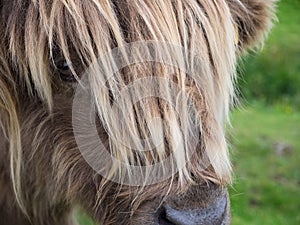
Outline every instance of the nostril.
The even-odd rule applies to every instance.
[[[175,224],[170,221],[168,219],[166,215],[166,211],[165,208],[161,208],[160,212],[159,213],[158,219],[159,225],[173,225]]]
[[[159,216],[159,225],[216,225],[220,225],[227,224],[227,219],[229,212],[227,208],[227,196],[225,195],[216,202],[212,204],[206,208],[187,210],[178,210],[166,205],[161,210]]]

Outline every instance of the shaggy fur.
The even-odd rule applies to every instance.
[[[224,129],[224,125],[234,98],[235,67],[237,55],[262,43],[271,26],[275,0],[152,0],[102,0],[83,1],[79,0],[0,0],[0,111],[0,187],[0,218],[7,225],[35,225],[76,224],[72,219],[72,209],[78,204],[101,224],[156,224],[157,210],[162,202],[180,208],[204,208],[220,196],[223,187],[231,181],[231,170]],[[118,160],[131,165],[146,166],[162,161],[170,154],[174,155],[174,167],[184,165],[179,172],[166,181],[148,186],[136,187],[120,185],[103,178],[90,167],[79,152],[73,133],[72,122],[72,102],[76,86],[85,70],[91,65],[100,68],[103,63],[107,66],[104,74],[91,71],[88,76],[96,109],[99,136],[109,150]],[[119,48],[124,58],[131,56],[121,49],[125,44],[138,41],[158,41],[182,47],[184,54],[178,55],[167,51],[168,56],[178,62],[182,61],[193,62],[195,55],[201,64],[201,72],[191,69],[192,77],[177,69],[158,63],[142,63],[138,65],[129,65],[107,80],[116,61],[107,54],[115,47]],[[130,96],[122,106],[128,127],[121,126],[118,119],[120,115],[114,115],[109,107],[124,87],[140,78],[159,77],[170,79],[178,85],[178,93],[173,94],[170,86],[152,84],[134,90],[134,95],[138,96],[152,88],[157,94],[168,93],[168,102],[154,97],[134,105]],[[158,134],[165,142],[150,153],[131,151],[133,149],[152,146],[150,142],[143,143],[131,141],[148,137],[156,139]],[[111,176],[116,176],[122,183],[122,177],[131,175],[129,169],[114,165],[100,165],[104,168],[110,168]],[[193,137],[200,137],[196,152],[190,161],[189,151]],[[148,125],[154,116],[162,118],[166,124]],[[208,157],[210,164],[204,171],[201,165],[204,155]],[[173,102],[176,96],[175,108],[180,109],[178,114],[167,103]],[[189,101],[184,97],[186,92],[195,106],[192,110]],[[65,62],[71,67],[65,72],[61,66]],[[128,145],[119,144],[118,139],[124,140]],[[104,54],[101,63],[96,59]],[[182,144],[175,151],[176,143]],[[104,81],[106,89],[102,87]]]

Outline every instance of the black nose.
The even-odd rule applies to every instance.
[[[229,217],[230,217],[229,213],[228,198],[227,194],[224,194],[220,199],[205,208],[188,210],[179,210],[172,208],[169,206],[164,206],[159,216],[159,225],[224,225],[229,223]]]

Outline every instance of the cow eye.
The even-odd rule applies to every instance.
[[[66,60],[61,60],[57,62],[56,63],[56,67],[62,81],[69,82],[76,82],[76,79],[70,68],[70,66]]]

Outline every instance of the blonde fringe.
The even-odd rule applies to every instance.
[[[0,74],[2,74],[10,84],[8,90],[8,84],[4,80],[0,79],[0,129],[3,129],[4,135],[9,141],[10,163],[11,176],[13,183],[13,189],[16,196],[16,199],[22,210],[26,215],[26,210],[23,201],[21,183],[22,158],[21,135],[18,115],[17,108],[17,102],[16,97],[13,93],[16,91],[14,82],[8,68],[7,64],[4,63],[3,55],[0,55],[0,61],[3,63],[0,67]],[[0,50],[2,50],[1,47],[0,45]]]
[[[89,1],[67,0],[54,0],[50,3],[44,0],[31,0],[25,14],[21,5],[17,5],[15,12],[10,17],[7,31],[11,56],[23,75],[20,79],[25,81],[31,93],[31,81],[34,89],[51,110],[53,105],[50,70],[46,65],[50,65],[53,57],[53,49],[59,48],[77,78],[80,76],[72,65],[71,45],[79,56],[83,65],[87,66],[96,63],[99,56],[109,52],[114,47],[122,48],[127,42],[144,41],[161,42],[182,47],[187,54],[175,56],[170,52],[170,58],[174,58],[180,61],[188,61],[192,66],[196,56],[201,63],[201,73],[192,70],[193,78],[200,86],[185,84],[190,83],[190,77],[178,70],[173,70],[173,74],[176,78],[179,89],[177,96],[172,95],[172,91],[169,86],[147,87],[135,91],[135,95],[139,96],[149,88],[154,88],[159,93],[164,92],[168,94],[170,102],[176,96],[183,104],[177,103],[177,108],[181,107],[182,114],[178,117],[175,112],[164,102],[157,102],[154,98],[150,100],[132,108],[123,105],[129,127],[125,130],[121,127],[116,115],[111,115],[105,106],[110,105],[111,95],[116,99],[122,88],[131,82],[141,78],[156,76],[169,79],[168,74],[170,70],[168,66],[155,64],[153,70],[148,68],[150,64],[129,66],[124,73],[120,73],[107,81],[110,90],[103,89],[102,84],[107,78],[88,74],[100,120],[112,137],[125,139],[129,144],[135,135],[141,138],[149,136],[155,139],[156,134],[164,135],[167,141],[156,150],[158,156],[138,153],[138,159],[130,150],[132,146],[125,147],[110,137],[110,152],[121,161],[129,164],[150,165],[165,158],[179,140],[182,140],[181,146],[175,154],[175,166],[188,164],[187,154],[189,127],[192,123],[198,124],[201,135],[202,144],[215,173],[207,178],[223,181],[230,181],[231,167],[228,154],[223,125],[233,101],[236,57],[235,52],[235,29],[233,20],[226,0],[201,1],[201,6],[197,0],[159,0],[155,1],[141,0],[129,1],[123,0],[116,3],[124,6],[117,9],[111,0],[93,0]],[[4,109],[8,112],[11,162],[11,172],[14,188],[18,201],[22,206],[20,178],[22,161],[22,154],[18,118],[13,99],[8,95],[9,91],[0,89],[0,94]],[[198,112],[190,111],[189,106],[180,93],[187,93],[199,102],[196,102]],[[179,172],[180,183],[193,180],[187,166],[183,166],[183,170]],[[167,123],[166,127],[160,124],[150,127],[150,120],[157,115],[161,116]],[[107,69],[107,75],[114,66],[114,59],[107,57],[101,63],[105,64]],[[20,15],[25,17],[25,24],[24,29],[19,27]],[[112,176],[118,173],[123,174],[120,168],[112,167]],[[123,51],[125,58],[130,56],[127,52]],[[135,146],[141,146],[140,142]]]

